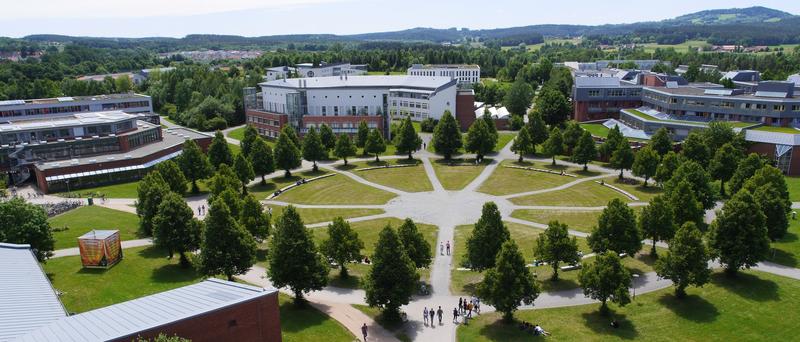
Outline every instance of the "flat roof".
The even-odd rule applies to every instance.
[[[710,95],[705,93],[708,88],[703,88],[695,86],[681,86],[673,88],[665,87],[651,87],[645,86],[644,89],[650,90],[663,93],[670,95],[687,96],[693,96],[722,99],[743,99],[762,100],[777,101],[796,100],[800,99],[800,96],[796,95],[792,97],[768,97],[756,96],[750,93],[726,96],[714,95]]]
[[[134,338],[137,333],[173,323],[276,293],[276,289],[267,289],[211,278],[202,282],[155,294],[60,319],[23,336],[19,341],[39,341],[43,342],[62,341],[105,341],[115,339]]]
[[[480,68],[480,66],[476,64],[419,64],[414,64],[408,69],[471,69]]]
[[[10,341],[43,327],[67,316],[67,312],[60,302],[56,293],[32,252],[29,245],[21,244],[0,243],[0,341]]]
[[[130,114],[117,110],[113,111],[79,113],[57,116],[34,119],[26,120],[24,119],[4,124],[0,124],[0,132],[11,132],[29,130],[35,130],[51,128],[58,128],[99,124],[108,124],[137,118],[137,115]]]
[[[323,77],[283,79],[259,83],[263,87],[296,88],[301,88],[301,81],[303,89],[347,88],[352,87],[374,87],[397,88],[436,89],[451,83],[455,84],[457,81],[449,77],[429,76],[389,75],[372,75],[370,76],[351,76],[343,77],[337,76]]]
[[[0,101],[0,106],[22,105],[51,104],[57,104],[81,101],[93,101],[114,100],[119,99],[150,98],[150,96],[136,93],[123,93],[121,94],[108,94],[89,96],[80,96],[64,97],[52,98],[13,100]]]

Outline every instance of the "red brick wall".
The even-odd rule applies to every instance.
[[[645,74],[647,75],[643,75],[642,81],[642,85],[646,86],[661,87],[666,86],[665,82],[661,81],[656,75],[650,74]]]
[[[754,143],[748,148],[748,153],[756,153],[760,155],[765,156],[771,160],[773,160],[775,155],[775,145],[766,143]],[[791,161],[788,172],[788,175],[795,176],[800,175],[800,146],[794,146],[792,152]]]
[[[573,119],[580,122],[612,118],[619,119],[619,108],[636,108],[642,105],[641,101],[576,101],[573,106]],[[589,105],[593,103],[599,103],[600,108],[604,111],[589,113]]]
[[[460,127],[462,131],[466,131],[476,119],[475,115],[474,100],[474,93],[471,92],[459,91],[456,97],[456,111],[455,115],[456,119],[459,123]]]
[[[281,342],[278,296],[277,292],[272,294],[215,311],[193,317],[117,339],[112,341],[127,342],[139,336],[146,338],[153,338],[163,333],[169,336],[175,335],[189,339],[195,342],[212,342],[221,341],[254,342],[258,341],[273,342]]]
[[[332,127],[335,132],[338,127],[333,127],[336,125],[350,123],[354,129],[357,129],[358,125],[363,121],[376,124],[378,129],[383,132],[384,126],[384,116],[353,116],[349,115],[345,116],[313,116],[307,115],[302,117],[302,123],[304,127],[310,124],[319,125],[323,123],[327,124]]]
[[[250,110],[246,110],[247,123],[253,126],[258,129],[262,129],[267,131],[274,132],[276,138],[280,131],[288,122],[288,115],[284,114],[272,113],[264,111]],[[278,126],[268,124],[260,123],[250,118],[259,118],[272,121],[278,121]]]

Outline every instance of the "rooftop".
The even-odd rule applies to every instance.
[[[405,88],[416,89],[437,89],[450,83],[457,82],[449,77],[415,76],[401,75],[375,75],[373,76],[355,76],[339,77],[341,76],[284,79],[258,83],[263,87],[298,88],[322,89],[327,88],[369,87]]]
[[[115,339],[128,339],[135,338],[137,333],[196,316],[273,294],[277,291],[211,278],[199,283],[113,305],[60,319],[22,337],[19,341],[105,341]]]
[[[695,121],[676,119],[672,118],[670,115],[658,112],[654,110],[644,107],[640,109],[623,109],[622,112],[628,113],[646,121],[677,124],[688,125],[698,127],[708,127],[709,121]],[[730,124],[734,128],[743,128],[758,125],[758,123],[752,123],[733,121],[724,121]]]
[[[697,85],[693,85],[691,86],[683,86],[671,88],[669,87],[644,87],[644,89],[660,92],[670,95],[689,96],[699,96],[712,98],[727,99],[735,98],[746,99],[750,99],[773,100],[778,101],[783,100],[800,99],[800,96],[796,95],[789,97],[781,97],[757,96],[751,93],[735,94],[730,96],[720,95],[711,95],[706,93],[707,87],[701,87]]]
[[[118,111],[113,111],[80,113],[49,118],[15,121],[12,123],[0,124],[0,132],[12,132],[26,130],[36,130],[50,128],[58,128],[99,124],[107,124],[135,118],[138,116]]]
[[[133,93],[124,93],[120,94],[109,94],[89,96],[78,96],[66,97],[50,98],[36,99],[14,100],[10,100],[0,101],[0,106],[23,105],[52,104],[57,104],[69,102],[86,101],[99,101],[119,99],[130,99],[139,98],[143,99],[150,98],[150,96]]]
[[[28,245],[0,243],[0,341],[10,341],[67,316],[67,313],[59,300],[57,295]]]
[[[481,67],[476,64],[418,64],[414,64],[408,69],[478,69]]]
[[[91,231],[86,233],[77,238],[80,240],[87,239],[105,239],[119,232],[118,230],[93,230]]]

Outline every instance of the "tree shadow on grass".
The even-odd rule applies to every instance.
[[[177,264],[168,264],[154,269],[151,275],[151,280],[156,283],[165,283],[188,282],[198,279],[202,276],[196,272],[195,268],[191,266],[184,268]]]
[[[545,336],[536,336],[529,332],[523,331],[518,326],[520,322],[516,320],[512,322],[505,322],[501,319],[498,319],[493,322],[482,327],[479,332],[481,336],[490,341],[517,341],[544,340]]]
[[[768,301],[777,301],[781,299],[778,293],[779,286],[774,281],[762,279],[755,275],[746,273],[738,272],[735,277],[730,277],[723,273],[714,273],[712,276],[712,282],[739,296],[747,299],[761,302]]]
[[[555,292],[569,290],[574,289],[580,287],[577,281],[573,279],[566,279],[560,278],[559,280],[555,281],[550,280],[548,276],[544,279],[540,279],[540,290],[547,292]]]
[[[773,248],[771,251],[771,254],[768,260],[780,264],[792,267],[798,267],[798,262],[797,257],[793,254],[777,248]],[[788,232],[787,235],[794,235]],[[795,239],[791,241],[793,241],[797,239],[795,234]],[[786,241],[784,238],[780,241]]]
[[[613,310],[609,310],[609,316],[603,316],[597,311],[582,314],[585,326],[600,335],[611,336],[627,340],[636,339],[639,334],[633,322],[628,319],[626,315],[617,313]],[[611,327],[612,320],[616,320],[619,324],[618,328]]]
[[[719,312],[715,305],[709,302],[705,299],[696,295],[688,295],[684,298],[678,298],[671,294],[665,294],[658,299],[659,303],[677,315],[688,320],[699,323],[707,323],[715,321],[719,315]]]
[[[601,175],[603,173],[599,172],[590,170],[585,171],[581,168],[582,169],[576,170],[573,173],[580,176],[587,177],[592,177]]]
[[[333,167],[336,169],[342,171],[349,171],[358,168],[358,166],[350,163],[347,164],[349,165],[337,165]]]
[[[568,167],[567,165],[559,164],[554,165],[551,163],[547,163],[542,166],[545,168],[545,169],[557,171],[565,171],[569,168]]]

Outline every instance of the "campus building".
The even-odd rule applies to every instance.
[[[290,125],[302,135],[311,127],[327,124],[337,133],[356,134],[360,121],[366,121],[369,127],[381,130],[388,137],[388,123],[391,119],[409,117],[418,122],[427,118],[439,119],[446,110],[457,116],[474,117],[473,108],[474,95],[472,91],[458,91],[457,80],[449,77],[427,76],[344,76],[326,77],[283,79],[258,84],[261,92],[251,88],[244,90],[247,120],[264,136],[276,138],[284,125]]]
[[[47,117],[80,113],[105,111],[120,110],[127,113],[153,114],[152,100],[150,96],[132,93],[100,95],[90,96],[80,96],[22,100],[12,100],[0,101],[0,123],[18,120],[39,119]]]
[[[407,69],[407,75],[414,76],[449,77],[457,79],[460,86],[470,86],[476,83],[480,82],[480,66],[473,64],[414,64]]]
[[[624,108],[633,108],[641,106],[641,96],[642,88],[640,85],[625,83],[618,77],[575,77],[572,91],[573,107],[573,118],[579,122],[615,118],[619,118],[619,111]]]
[[[83,341],[131,341],[139,338],[152,339],[163,333],[168,336],[177,336],[195,341],[281,341],[278,291],[211,278],[198,283],[78,314],[70,315],[59,300],[57,290],[53,288],[28,245],[0,243],[0,295],[0,342],[13,341],[36,342]]]
[[[325,77],[349,75],[354,76],[367,74],[367,69],[366,65],[355,65],[348,63],[326,63],[324,62],[317,66],[312,63],[304,63],[296,64],[295,69],[299,77],[309,78],[318,77]]]

